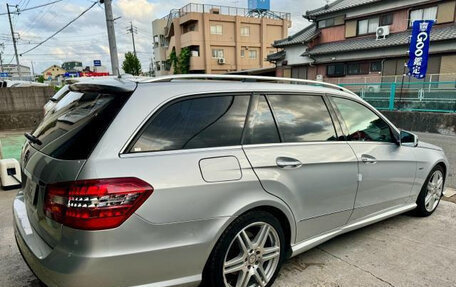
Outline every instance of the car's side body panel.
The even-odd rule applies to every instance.
[[[264,189],[268,192],[285,201],[292,209],[298,221],[298,234],[297,241],[301,241],[307,238],[320,234],[329,229],[333,229],[345,224],[349,218],[354,204],[358,182],[357,178],[358,168],[357,160],[352,151],[346,142],[321,142],[317,143],[286,144],[268,145],[245,145],[244,149]],[[276,161],[280,157],[295,158],[303,164],[300,168],[278,168]]]
[[[407,202],[409,196],[415,181],[416,167],[415,156],[411,147],[399,146],[394,143],[356,142],[349,142],[359,160],[359,164],[360,182],[354,211],[350,221],[355,221],[358,219],[394,206]],[[375,158],[375,162],[364,162],[362,159],[366,154]]]

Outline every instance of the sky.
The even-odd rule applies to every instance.
[[[103,65],[110,68],[109,48],[106,27],[104,5],[97,4],[75,22],[56,36],[36,49],[20,56],[20,64],[31,67],[33,62],[35,74],[39,74],[48,67],[55,64],[60,65],[66,61],[76,60],[83,62],[84,67],[93,65],[93,60],[101,60]],[[113,10],[114,18],[120,17],[115,23],[116,37],[118,49],[120,67],[125,53],[133,50],[131,34],[127,32],[131,21],[137,29],[135,36],[137,55],[141,62],[143,71],[148,71],[153,54],[152,37],[152,21],[168,14],[171,9],[180,8],[189,3],[199,3],[242,7],[246,7],[249,0],[118,0],[113,0]],[[42,41],[64,26],[92,4],[95,0],[63,0],[55,4],[23,12],[18,15],[12,15],[12,21],[15,32],[19,34],[18,47],[18,53],[21,54]],[[6,4],[17,5],[20,9],[24,9],[55,1],[56,0],[0,0],[0,50],[4,64],[15,63],[14,52],[7,15],[2,15],[6,10]],[[271,0],[271,11],[291,12],[293,25],[288,34],[295,33],[309,24],[301,15],[307,10],[311,10],[322,6],[327,2],[323,0]]]

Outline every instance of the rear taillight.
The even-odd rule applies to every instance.
[[[44,209],[46,216],[66,226],[78,229],[91,230],[99,230],[119,227],[132,213],[136,211],[153,192],[153,188],[145,182],[136,178],[113,178],[107,179],[85,180],[53,184],[48,185],[46,191]]]

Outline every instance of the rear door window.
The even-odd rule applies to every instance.
[[[248,129],[246,131],[243,144],[261,144],[276,143],[280,143],[280,139],[278,131],[272,113],[268,104],[264,96],[260,96],[258,100],[252,108],[252,111],[250,116]]]
[[[330,115],[322,96],[304,95],[268,95],[267,97],[271,104],[272,109],[276,118],[283,142],[304,142],[327,141],[333,141],[337,140],[335,129]]]
[[[237,96],[210,96],[183,100],[172,104],[166,107],[153,116],[147,124],[145,128],[129,150],[131,152],[145,152],[203,148],[240,145],[249,102],[251,96],[245,95]]]
[[[131,93],[108,94],[100,93],[89,93],[69,92],[44,119],[34,131],[33,135],[41,141],[41,145],[35,144],[31,144],[34,148],[54,158],[69,160],[83,159],[87,159],[94,148],[125,103],[128,99]]]

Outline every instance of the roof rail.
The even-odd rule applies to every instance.
[[[190,74],[186,75],[175,75],[163,76],[154,78],[142,79],[138,81],[142,83],[166,82],[170,82],[174,80],[184,80],[188,79],[190,80],[194,79],[205,80],[236,80],[246,82],[256,81],[265,82],[285,83],[292,84],[301,84],[317,86],[321,86],[338,90],[343,91],[355,96],[359,96],[358,95],[346,88],[334,84],[311,80],[300,79],[290,78],[274,77],[266,76],[255,76],[233,75],[225,75],[203,74]]]

